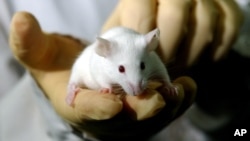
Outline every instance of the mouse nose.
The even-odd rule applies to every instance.
[[[143,82],[141,81],[139,81],[139,82],[135,84],[129,83],[130,88],[132,89],[133,95],[136,95],[134,96],[142,94],[145,88],[145,86]]]

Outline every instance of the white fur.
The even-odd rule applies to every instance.
[[[148,80],[154,77],[160,78],[165,83],[169,83],[169,77],[166,69],[164,65],[161,61],[157,54],[151,50],[157,47],[150,47],[147,38],[153,37],[140,34],[130,29],[122,27],[117,27],[108,31],[100,37],[103,39],[97,39],[97,41],[92,44],[85,49],[76,61],[72,69],[72,72],[69,84],[73,83],[80,87],[84,86],[90,89],[95,89],[99,90],[103,88],[107,88],[112,90],[111,85],[113,84],[117,84],[121,85],[125,92],[132,95],[136,95],[140,93],[146,87]],[[119,65],[123,65],[125,68],[125,73],[120,73],[118,70]],[[145,70],[140,70],[140,65],[142,61],[145,63]],[[105,43],[97,43],[102,40],[110,41],[110,44],[105,41]],[[99,46],[104,46],[103,48],[95,49]],[[154,36],[158,41],[158,36]],[[153,32],[158,33],[157,31],[152,31],[150,34]],[[104,47],[109,44],[108,48]],[[101,53],[103,49],[105,53]]]

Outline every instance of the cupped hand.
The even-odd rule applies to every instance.
[[[205,51],[209,54],[211,60],[216,61],[221,60],[226,55],[237,35],[243,20],[242,12],[234,0],[135,0],[120,0],[116,8],[108,20],[103,28],[104,31],[115,26],[126,26],[142,33],[146,33],[156,27],[160,29],[160,46],[158,53],[165,63],[173,63],[185,67],[189,67],[198,61]]]
[[[113,139],[126,139],[126,137],[149,137],[164,127],[173,120],[180,115],[190,106],[194,99],[196,88],[195,82],[190,77],[181,77],[175,80],[174,83],[178,91],[178,95],[168,95],[163,89],[159,88],[158,90],[163,96],[166,102],[165,106],[159,113],[152,117],[141,121],[134,120],[123,110],[127,108],[123,101],[116,95],[110,94],[100,94],[97,91],[85,89],[81,89],[74,101],[74,106],[67,105],[65,101],[68,81],[69,79],[71,67],[77,56],[83,49],[87,45],[72,37],[56,34],[46,33],[42,31],[36,19],[30,13],[24,12],[17,12],[14,16],[11,23],[10,38],[10,46],[16,59],[29,71],[39,86],[51,103],[59,115],[70,124],[79,130],[87,131],[99,138],[112,140]],[[128,97],[124,99],[126,103],[140,102],[141,101],[134,98]]]

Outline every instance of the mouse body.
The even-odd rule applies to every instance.
[[[141,95],[146,88],[149,81],[154,80],[161,82],[165,85],[169,86],[171,85],[169,76],[166,68],[164,64],[156,53],[155,51],[158,46],[159,42],[159,30],[157,29],[153,30],[146,34],[141,34],[131,29],[123,27],[116,27],[111,29],[102,35],[96,38],[96,41],[91,44],[84,49],[77,59],[73,66],[68,86],[68,92],[66,102],[71,105],[80,87],[98,90],[102,93],[112,93],[112,85],[116,84],[120,85],[125,92],[130,95]]]

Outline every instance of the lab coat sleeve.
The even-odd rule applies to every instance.
[[[29,73],[26,73],[16,86],[0,101],[0,141],[25,141],[29,140],[38,141],[84,141],[83,137],[78,136],[74,134],[72,128],[64,121],[56,113],[50,103],[46,98],[42,92],[38,87]]]

